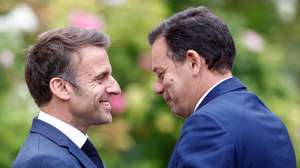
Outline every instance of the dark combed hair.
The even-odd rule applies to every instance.
[[[66,28],[51,30],[41,34],[38,39],[35,45],[29,48],[26,61],[25,68],[25,78],[29,91],[37,105],[41,106],[49,102],[52,98],[52,94],[50,90],[49,85],[50,80],[54,77],[60,77],[72,84],[73,86],[77,86],[75,76],[72,65],[72,61],[76,54],[74,53],[79,53],[79,48],[89,45],[97,46],[107,48],[110,43],[108,36],[96,30],[87,29],[83,29],[75,27],[68,27]]]
[[[219,18],[206,8],[204,7],[197,7],[193,8],[189,8],[172,16],[163,22],[157,27],[149,34],[149,42],[151,45],[160,37],[164,37],[168,47],[168,51],[167,55],[174,60],[178,62],[182,62],[185,61],[185,55],[188,50],[194,50],[200,54],[205,60],[210,70],[215,70],[222,73],[227,71],[231,69],[233,65],[235,54],[235,47],[233,39],[227,27],[220,18]]]

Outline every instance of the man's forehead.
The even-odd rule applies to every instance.
[[[160,72],[166,70],[168,66],[167,64],[163,64],[155,65],[152,64],[152,71],[158,73],[156,72]]]
[[[153,72],[162,71],[164,70],[169,66],[176,64],[170,57],[165,54],[163,55],[156,55],[158,56],[152,55],[152,70]]]
[[[168,55],[168,52],[167,45],[166,45],[164,37],[160,37],[156,40],[155,40],[152,46],[151,56],[152,66],[152,71],[154,72],[161,71],[165,70],[168,65],[168,64],[172,64],[173,60],[170,59]]]
[[[161,70],[161,65],[164,61],[158,56],[156,56],[152,55],[151,59],[152,65],[152,71],[155,72],[159,70],[160,68]]]

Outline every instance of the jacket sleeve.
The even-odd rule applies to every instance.
[[[60,158],[61,157],[48,155],[44,154],[46,155],[37,155],[28,159],[28,160],[22,162],[14,163],[13,168],[67,168],[78,167],[73,165],[72,166],[71,162],[65,161],[67,160],[63,160]]]
[[[235,151],[234,146],[233,139],[219,123],[209,115],[201,113],[202,114],[196,114],[190,117],[186,122],[182,130],[182,134],[176,146],[175,152],[173,156],[174,162],[172,167],[181,168],[231,168],[235,167],[234,165]]]

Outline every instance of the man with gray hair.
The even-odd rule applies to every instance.
[[[119,85],[112,76],[112,70],[106,50],[109,44],[109,40],[106,35],[95,30],[83,29],[72,27],[48,31],[42,34],[34,46],[29,50],[25,67],[25,77],[28,88],[35,102],[40,109],[39,115],[33,119],[32,127],[28,136],[13,165],[14,168],[33,168],[37,167],[42,168],[79,168],[83,167],[94,168],[103,168],[104,166],[99,155],[87,136],[87,131],[90,126],[105,124],[112,122],[111,107],[109,100],[111,96],[121,92]]]

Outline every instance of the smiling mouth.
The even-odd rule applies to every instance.
[[[102,106],[103,104],[103,107],[109,111],[111,111],[111,105],[109,101],[107,100],[102,100],[99,102]]]

